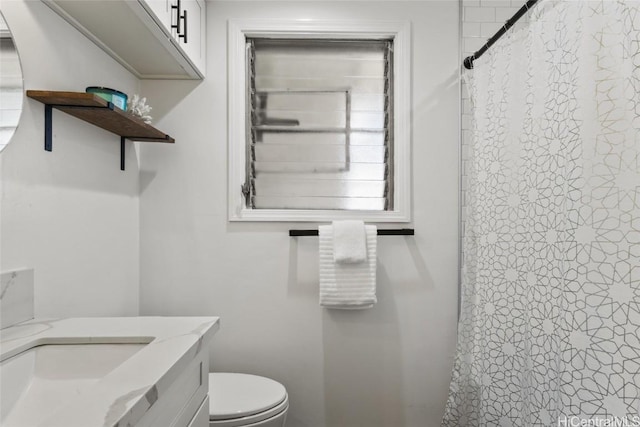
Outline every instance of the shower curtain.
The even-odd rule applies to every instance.
[[[467,168],[466,214],[463,253],[462,303],[457,351],[443,426],[602,426],[617,425],[640,426],[640,66],[640,3],[636,1],[557,1],[541,0],[531,13],[528,22],[508,34],[479,59],[466,77],[474,108],[473,133]]]

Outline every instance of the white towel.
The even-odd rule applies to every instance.
[[[341,221],[335,221],[332,223],[333,231],[333,253],[334,261],[339,264],[351,264],[364,262],[367,258],[367,248],[365,228],[364,222],[360,220],[345,220]]]
[[[333,245],[333,228],[330,224],[325,226],[319,226],[319,257],[320,305],[328,308],[355,309],[370,308],[377,302],[376,293],[377,230],[376,226],[369,225],[365,226],[367,250],[367,261],[355,264],[338,264],[334,262]]]

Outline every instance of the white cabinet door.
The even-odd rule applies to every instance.
[[[205,59],[205,32],[206,26],[205,22],[206,16],[205,11],[206,5],[204,0],[139,0],[145,3],[145,7],[153,13],[164,28],[173,38],[182,50],[188,61],[204,75]]]
[[[167,32],[171,32],[171,26],[173,22],[173,17],[174,13],[172,13],[171,5],[172,1],[170,0],[147,0],[143,1],[157,19],[167,31]]]
[[[209,427],[209,396],[207,396],[196,413],[193,418],[190,422],[187,427]]]
[[[180,13],[181,25],[181,33],[177,35],[177,39],[181,47],[193,64],[204,74],[205,70],[205,21],[206,13],[204,0],[181,0],[181,9]]]

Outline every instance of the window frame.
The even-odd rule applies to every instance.
[[[410,148],[411,144],[411,50],[410,23],[406,21],[333,21],[311,20],[228,20],[228,217],[229,221],[314,222],[341,219],[360,219],[370,222],[410,222],[411,166]],[[257,209],[247,208],[241,189],[245,181],[247,120],[246,87],[246,62],[245,45],[247,37],[310,39],[392,39],[394,47],[393,90],[394,95],[393,118],[394,149],[393,168],[394,190],[393,210],[383,211],[355,210],[325,210]]]

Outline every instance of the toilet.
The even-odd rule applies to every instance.
[[[254,375],[235,373],[209,373],[209,427],[284,427],[289,404],[287,392],[283,385],[271,379]]]

